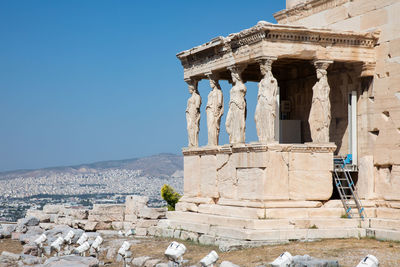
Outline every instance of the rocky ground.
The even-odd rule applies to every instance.
[[[220,252],[216,247],[200,245],[190,242],[185,241],[181,242],[188,248],[183,258],[188,261],[185,265],[189,266],[196,264],[207,254],[212,250],[216,250],[220,257],[218,263],[225,261],[229,261],[240,266],[258,266],[262,265],[266,266],[284,251],[288,251],[293,255],[302,255],[307,254],[317,258],[330,259],[339,261],[340,266],[351,267],[356,266],[361,259],[368,254],[376,255],[380,262],[380,267],[389,267],[400,266],[400,243],[396,242],[386,242],[369,239],[336,239],[332,240],[324,240],[313,242],[293,242],[283,245],[273,245],[227,252]],[[133,261],[136,262],[133,266],[138,266],[142,263],[146,266],[153,266],[157,263],[166,263],[167,259],[164,256],[164,251],[173,239],[141,237],[142,238],[135,237],[121,238],[115,235],[102,235],[105,240],[102,246],[102,251],[99,258],[106,266],[122,266],[122,262],[117,262],[117,257],[116,252],[125,239],[132,243],[131,249]],[[23,250],[23,246],[20,241],[8,239],[2,239],[0,242],[0,254],[4,251],[19,253]],[[14,265],[8,265],[0,262],[0,266],[16,266]],[[144,256],[150,257],[146,262]]]

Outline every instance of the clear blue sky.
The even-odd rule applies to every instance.
[[[259,0],[157,1],[49,0],[25,1],[1,0],[0,6],[0,171],[78,164],[104,160],[132,158],[164,152],[181,153],[181,148],[187,145],[185,111],[188,94],[187,86],[183,79],[183,69],[175,55],[179,52],[204,43],[217,36],[230,34],[255,25],[260,20],[275,22],[272,14],[285,8],[285,0]],[[248,90],[247,142],[257,140],[254,124],[254,114],[257,91],[256,83],[249,83]],[[205,107],[209,86],[208,81],[201,81],[199,87],[203,100],[200,139],[201,146],[207,143]],[[225,114],[222,120],[221,143],[227,143],[228,137],[225,131]],[[230,84],[221,82],[226,103],[228,103]]]

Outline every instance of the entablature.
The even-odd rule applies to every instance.
[[[375,53],[374,48],[377,42],[378,38],[376,33],[339,32],[325,29],[310,29],[305,27],[297,26],[277,25],[262,21],[255,26],[237,33],[231,34],[226,37],[218,37],[213,39],[209,42],[177,54],[184,68],[184,79],[194,78],[206,78],[206,73],[224,71],[230,66],[237,64],[247,64],[256,62],[259,59],[265,57],[275,57],[279,59],[291,58],[289,59],[316,60],[321,59],[342,62],[359,62],[371,64],[375,62]]]

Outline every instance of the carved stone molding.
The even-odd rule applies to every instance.
[[[186,78],[195,77],[206,78],[207,73],[225,70],[230,66],[236,64],[248,64],[255,63],[258,58],[269,56],[280,58],[285,57],[290,54],[299,59],[312,60],[312,56],[308,56],[309,54],[300,52],[305,49],[318,51],[322,54],[326,54],[329,59],[345,62],[352,62],[364,60],[368,62],[375,59],[374,47],[379,37],[376,33],[366,33],[344,32],[336,31],[325,29],[309,29],[305,27],[297,26],[277,25],[261,21],[257,25],[226,37],[219,37],[211,41],[204,44],[182,52],[176,55],[184,68]]]
[[[206,155],[227,154],[249,152],[264,152],[268,151],[287,152],[314,153],[314,152],[325,153],[333,153],[336,149],[336,145],[333,143],[317,144],[313,143],[299,144],[282,144],[274,143],[268,144],[252,143],[250,144],[226,145],[214,147],[210,148],[211,147],[184,148],[182,150],[183,156],[198,155]]]

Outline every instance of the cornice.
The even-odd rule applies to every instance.
[[[339,6],[352,0],[310,0],[306,2],[301,3],[291,8],[280,11],[274,14],[274,18],[280,23],[289,23],[297,20],[301,18],[307,17],[316,13]]]

